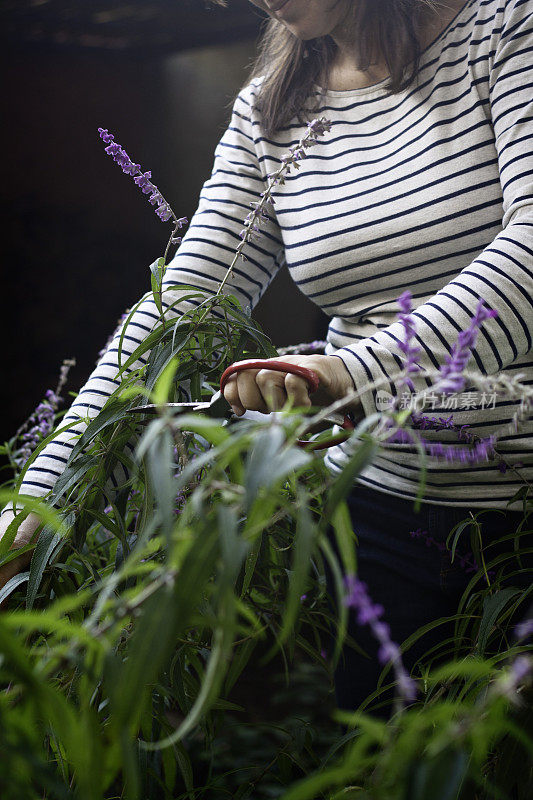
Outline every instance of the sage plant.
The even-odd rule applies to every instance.
[[[62,364],[57,385],[55,390],[47,390],[43,399],[38,405],[30,416],[17,431],[9,449],[13,462],[18,468],[22,468],[38,445],[50,434],[54,426],[57,413],[60,406],[64,401],[62,394],[71,367],[75,365],[75,359],[65,359]],[[21,445],[17,450],[17,445],[19,441]]]
[[[246,261],[243,251],[246,243],[254,239],[260,231],[260,224],[268,222],[269,218],[267,211],[268,206],[274,207],[275,202],[271,194],[277,185],[284,185],[286,175],[290,174],[291,168],[299,169],[299,163],[306,155],[308,149],[316,145],[318,141],[318,137],[323,135],[331,129],[331,123],[325,118],[317,118],[308,123],[305,134],[298,143],[290,148],[289,153],[281,157],[281,164],[278,170],[268,176],[267,188],[260,195],[261,200],[250,203],[252,210],[245,219],[243,229],[240,234],[242,240],[236,249],[235,254],[226,274],[219,287],[217,293],[221,293],[231,275],[239,257]]]
[[[378,652],[378,659],[381,664],[391,663],[394,671],[398,696],[403,704],[415,702],[418,692],[416,682],[409,676],[403,664],[399,646],[390,639],[390,626],[379,618],[385,613],[382,605],[373,603],[367,591],[367,584],[359,579],[354,575],[346,575],[345,580],[346,594],[343,602],[345,606],[356,609],[357,615],[357,622],[361,625],[369,625],[374,636],[380,644]]]
[[[162,415],[146,426],[128,412],[150,392],[163,405],[182,380],[194,382],[200,395],[233,357],[273,355],[272,344],[220,285],[218,294],[178,317],[171,332],[162,325],[150,333],[124,363],[131,369],[80,437],[51,496],[58,512],[46,507],[46,523],[28,571],[5,586],[0,601],[9,600],[11,612],[0,619],[0,697],[2,777],[13,797],[34,800],[66,796],[104,800],[115,798],[269,796],[282,779],[289,800],[350,794],[391,799],[458,795],[464,781],[492,781],[491,795],[512,796],[506,781],[516,763],[515,745],[528,740],[519,720],[506,717],[505,702],[514,703],[530,682],[530,660],[523,652],[502,671],[491,661],[470,659],[458,640],[460,659],[415,683],[406,671],[381,609],[356,577],[355,543],[344,498],[362,465],[372,457],[379,436],[363,425],[355,433],[357,453],[346,469],[335,477],[325,471],[320,459],[292,445],[298,433],[289,416],[275,423],[240,422],[234,425],[196,415]],[[325,601],[322,566],[327,559],[332,564],[336,590],[379,641],[379,662],[392,665],[403,712],[388,722],[353,714],[358,735],[340,740],[337,729],[325,731],[326,747],[319,753],[321,729],[306,719],[294,734],[294,720],[276,725],[274,753],[248,754],[251,740],[266,742],[265,726],[239,720],[240,688],[255,679],[265,642],[284,659],[294,654],[290,676],[311,655],[322,673],[306,687],[313,698],[329,667],[320,643],[326,624],[334,624]],[[267,218],[273,192],[328,128],[327,120],[316,120],[280,164],[245,222],[240,248],[224,280]],[[150,178],[102,128],[110,154],[155,206],[158,217],[174,226],[164,257],[152,265],[152,287],[162,315],[161,282],[170,244],[179,244],[179,222]],[[495,585],[469,598],[468,617],[478,619],[488,641],[497,637],[508,617]],[[410,295],[400,298],[409,379],[417,365]],[[476,331],[461,339],[441,377],[455,387]],[[533,395],[518,377],[490,379],[502,392]],[[228,737],[240,726],[245,744],[234,759]],[[122,483],[109,488],[116,464],[132,469]],[[531,632],[531,619],[515,628],[521,650]],[[337,560],[324,533],[330,524],[340,545]],[[141,427],[143,436],[133,457],[125,446]],[[0,543],[1,564],[10,559],[5,538]],[[28,509],[43,512],[44,505],[23,497]],[[492,767],[495,746],[504,777]],[[229,754],[230,767],[220,766],[223,752]],[[221,315],[207,315],[217,302]],[[291,707],[296,705],[296,692],[291,684]],[[340,653],[340,636],[331,661]],[[165,365],[177,366],[170,378]]]

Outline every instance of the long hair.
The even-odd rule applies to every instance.
[[[329,36],[303,41],[299,40],[279,20],[269,19],[260,42],[259,50],[250,79],[263,78],[256,101],[261,114],[263,129],[268,137],[297,117],[301,122],[313,112],[313,107],[306,107],[309,98],[313,97],[316,83],[327,90],[330,72],[337,46]],[[352,0],[355,32],[354,51],[357,55],[358,68],[364,72],[379,58],[385,63],[390,73],[386,86],[389,93],[398,93],[414,83],[419,70],[421,51],[421,27],[423,9],[433,8],[436,4],[435,0]],[[224,0],[213,0],[220,5],[225,4]]]

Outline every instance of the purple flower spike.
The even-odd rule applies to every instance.
[[[14,460],[19,468],[24,465],[41,441],[49,435],[53,429],[55,416],[62,402],[61,391],[66,382],[69,369],[76,363],[72,360],[65,360],[62,365],[58,385],[55,391],[50,389],[46,391],[44,400],[40,402],[32,414],[17,433],[23,444],[16,454]]]
[[[401,310],[398,315],[398,319],[401,323],[404,329],[404,338],[399,344],[399,348],[404,354],[406,359],[404,369],[406,377],[400,381],[400,385],[405,384],[412,391],[414,391],[414,386],[408,375],[418,372],[420,368],[415,360],[420,352],[420,348],[412,345],[412,341],[416,335],[416,324],[411,312],[411,305],[412,295],[410,291],[405,291],[397,300]]]
[[[158,189],[151,181],[152,176],[150,171],[142,172],[139,164],[134,163],[120,145],[114,141],[114,136],[109,133],[107,129],[98,128],[99,134],[101,138],[107,145],[105,152],[112,157],[115,162],[121,167],[124,173],[133,177],[134,181],[144,194],[150,194],[149,201],[152,205],[157,206],[155,212],[160,219],[165,222],[170,220],[175,224],[176,228],[180,228],[189,221],[185,218],[178,219],[167,202]]]
[[[366,584],[353,575],[346,575],[345,580],[346,595],[344,599],[344,605],[354,608],[357,612],[357,623],[362,624],[369,624],[373,634],[380,644],[378,652],[378,658],[381,664],[392,663],[395,675],[398,694],[405,703],[415,702],[417,694],[416,682],[409,676],[404,667],[401,658],[401,652],[399,646],[390,639],[390,626],[377,618],[383,614],[384,610],[380,604],[374,604],[368,594]]]
[[[99,132],[100,136],[105,143],[107,144],[111,143],[114,139],[113,135],[109,133],[107,129],[99,128]]]
[[[523,639],[527,638],[533,634],[533,618],[529,618],[517,624],[514,629],[514,634],[517,639]]]
[[[515,705],[520,705],[520,697],[518,693],[520,685],[526,683],[530,683],[533,675],[533,659],[523,653],[514,659],[510,664],[508,669],[499,677],[493,688],[499,695],[506,698]]]
[[[168,221],[172,216],[172,211],[166,202],[164,202],[156,209],[156,213],[162,221]]]
[[[513,677],[517,684],[523,681],[526,677],[530,675],[532,669],[532,665],[530,659],[526,656],[519,656],[512,662],[512,673]]]
[[[419,528],[408,533],[413,538],[418,538],[425,541],[426,546],[435,546],[439,551],[447,556],[451,565],[451,554],[443,543],[437,541],[429,535],[427,531]],[[479,566],[475,558],[472,553],[467,554],[473,559],[470,561],[456,551],[457,560],[461,568],[467,573],[475,572],[479,571]],[[490,579],[493,579],[496,573],[495,570],[489,570],[487,573]]]
[[[323,118],[317,118],[309,122],[307,127],[308,127],[309,134],[313,137],[321,136],[330,131],[331,127],[331,123],[327,119]]]
[[[457,341],[452,348],[451,353],[445,358],[445,364],[441,369],[439,374],[438,389],[444,393],[462,392],[465,384],[465,380],[462,374],[472,354],[477,338],[481,324],[487,319],[497,316],[497,311],[485,307],[483,299],[479,299],[477,309],[468,329],[459,333]]]
[[[151,171],[147,171],[138,175],[134,177],[134,181],[141,189],[144,194],[149,193],[153,191],[155,187],[151,182]]]
[[[275,172],[268,175],[269,182],[266,190],[260,194],[260,200],[249,204],[253,209],[244,220],[244,226],[238,235],[242,239],[237,248],[237,257],[246,258],[243,253],[244,244],[250,241],[254,241],[260,233],[260,224],[268,223],[270,219],[266,210],[267,205],[274,206],[275,202],[272,196],[272,192],[276,186],[284,185],[286,175],[290,174],[292,168],[298,169],[300,166],[299,162],[305,158],[307,149],[316,146],[318,142],[318,137],[330,130],[331,124],[326,118],[313,119],[307,126],[304,136],[298,143],[289,148],[289,152],[280,158],[281,167]]]
[[[432,457],[449,462],[457,462],[472,465],[494,458],[495,452],[494,448],[497,438],[494,434],[484,439],[482,439],[471,446],[444,445],[439,442],[424,443],[425,451]]]

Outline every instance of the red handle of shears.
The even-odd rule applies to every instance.
[[[247,360],[230,365],[223,373],[220,379],[220,390],[223,391],[230,377],[238,372],[250,369],[265,369],[297,375],[305,380],[308,385],[308,390],[311,395],[318,389],[320,382],[319,376],[312,370],[305,367],[278,360]],[[297,440],[297,445],[313,450],[325,449],[345,441],[346,437],[345,433],[317,442],[302,440]],[[341,426],[343,430],[350,431],[354,429],[354,425],[349,416],[345,415],[343,422]]]

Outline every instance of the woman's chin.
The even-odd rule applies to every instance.
[[[327,35],[323,30],[318,31],[309,26],[306,26],[304,22],[300,23],[293,23],[283,20],[282,23],[296,38],[302,41],[309,41]]]

